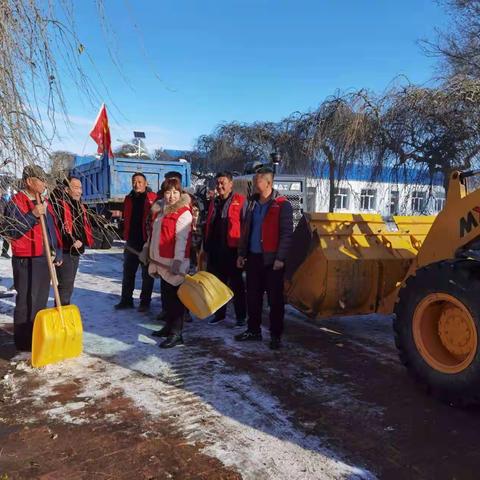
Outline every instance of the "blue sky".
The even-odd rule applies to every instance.
[[[99,24],[93,0],[75,1],[78,33],[108,89],[101,90],[111,118],[112,139],[130,139],[132,130],[145,130],[148,148],[190,148],[200,134],[210,133],[218,123],[228,121],[252,122],[259,120],[279,120],[297,110],[304,111],[315,108],[324,98],[338,90],[365,88],[382,92],[397,75],[405,75],[413,82],[426,83],[434,73],[435,60],[424,56],[416,42],[421,38],[434,38],[434,28],[444,28],[449,18],[435,0],[405,0],[401,2],[386,0],[192,0],[104,0],[110,31],[108,43],[119,60],[120,70],[113,64],[107,52],[105,37]],[[96,147],[87,135],[99,108],[85,103],[73,88],[67,88],[66,98],[73,125],[68,129],[60,128],[61,138],[55,141],[54,148],[72,150],[78,153],[93,153]]]

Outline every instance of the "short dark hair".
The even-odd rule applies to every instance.
[[[271,178],[271,180],[273,184],[274,176],[274,172],[272,168],[268,167],[261,167],[255,171],[255,175],[266,176],[272,177]]]
[[[65,187],[70,187],[70,184],[71,180],[76,180],[80,181],[82,180],[78,177],[74,175],[68,175],[62,182]]]
[[[22,179],[25,181],[29,178],[36,178],[44,182],[46,182],[47,178],[45,171],[38,165],[28,165],[24,167],[22,175]]]
[[[270,167],[266,166],[261,166],[263,167],[258,168],[255,170],[255,174],[274,174],[274,170]]]
[[[176,171],[170,171],[166,173],[165,173],[164,177],[165,179],[174,178],[178,178],[181,183],[182,179],[182,175],[180,172]]]
[[[146,182],[147,180],[147,179],[145,175],[143,174],[145,173],[139,172],[135,172],[132,176],[132,182],[135,177],[140,176],[144,178],[145,180]]]
[[[233,176],[231,172],[226,170],[225,171],[221,171],[216,173],[215,179],[217,179],[223,177],[227,178],[231,181],[233,180]]]
[[[167,191],[175,189],[176,190],[180,192],[182,191],[181,183],[180,182],[178,178],[168,178],[163,181],[160,192],[162,196]]]

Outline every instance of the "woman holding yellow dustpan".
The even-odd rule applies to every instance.
[[[46,308],[50,289],[50,279],[47,261],[44,254],[40,221],[41,215],[45,215],[49,242],[55,253],[54,265],[61,265],[62,251],[59,244],[59,236],[55,223],[52,208],[48,202],[38,204],[35,197],[44,193],[46,182],[46,174],[40,166],[30,165],[24,168],[22,177],[23,183],[23,189],[15,195],[6,207],[5,214],[5,226],[3,233],[12,240],[12,264],[15,288],[17,292],[14,314],[14,339],[17,350],[31,351],[33,323],[37,312]]]
[[[148,271],[151,276],[162,278],[161,284],[163,307],[166,314],[166,324],[160,331],[154,332],[153,336],[167,337],[160,345],[161,348],[169,348],[183,344],[182,332],[183,328],[183,317],[185,308],[177,296],[177,291],[184,280],[190,264],[190,251],[192,224],[192,216],[190,204],[190,196],[182,191],[180,181],[176,178],[171,178],[164,181],[161,188],[162,199],[155,202],[152,207],[152,220],[149,241],[144,248],[144,254],[148,247],[148,256],[153,261],[149,263]]]

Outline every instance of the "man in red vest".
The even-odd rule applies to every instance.
[[[262,341],[261,324],[264,291],[267,293],[269,307],[270,329],[270,348],[276,350],[280,348],[284,319],[284,301],[283,290],[285,261],[291,242],[293,231],[293,211],[290,202],[273,189],[273,170],[263,167],[258,170],[254,178],[254,186],[257,193],[250,198],[245,211],[241,237],[239,243],[237,265],[240,269],[246,266],[247,280],[247,293],[248,327],[246,331],[234,337],[238,341]]]
[[[242,276],[242,269],[237,267],[237,249],[240,238],[242,210],[245,200],[245,196],[233,192],[233,178],[231,172],[226,171],[217,173],[216,184],[217,198],[210,200],[205,228],[204,249],[207,255],[207,270],[217,276],[221,281],[230,286],[234,294],[233,300],[236,318],[236,326],[243,327],[246,323],[245,287]],[[215,313],[209,324],[215,324],[221,322],[226,317],[226,305]]]
[[[157,195],[148,188],[147,180],[144,174],[140,172],[135,172],[132,177],[132,191],[125,197],[123,214],[124,222],[124,236],[127,246],[137,251],[141,251],[147,238],[147,218],[149,217],[152,204],[155,202]],[[124,253],[124,259],[121,301],[115,305],[115,309],[126,309],[134,307],[133,300],[133,293],[135,286],[135,279],[137,270],[140,263],[138,256],[126,249]],[[149,310],[153,288],[154,280],[148,273],[147,267],[142,264],[142,287],[140,297],[140,304],[138,308],[138,312],[145,312]]]
[[[94,242],[91,225],[86,208],[81,201],[82,189],[82,184],[79,178],[71,176],[64,180],[63,184],[54,189],[51,196],[52,205],[57,218],[57,222],[61,231],[63,251],[63,262],[61,266],[57,267],[58,287],[61,303],[63,305],[69,305],[73,291],[76,274],[78,269],[80,256],[85,252],[85,246],[92,247]]]
[[[15,288],[17,292],[14,314],[14,340],[17,349],[23,351],[31,351],[33,324],[34,319],[38,311],[46,308],[50,289],[50,278],[47,260],[44,254],[41,225],[39,220],[41,215],[45,215],[51,253],[56,267],[62,263],[62,252],[59,235],[55,222],[53,210],[50,204],[45,200],[38,204],[35,196],[44,194],[46,183],[46,174],[40,166],[30,165],[24,168],[22,177],[24,189],[13,196],[11,201],[6,205],[3,233],[11,239],[12,251],[12,265]]]

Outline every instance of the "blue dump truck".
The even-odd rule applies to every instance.
[[[165,174],[170,171],[176,171],[182,174],[183,188],[190,187],[191,183],[191,168],[189,163],[185,161],[160,161],[138,158],[118,158],[108,159],[89,156],[75,156],[73,167],[70,173],[81,179],[83,190],[83,199],[92,214],[92,219],[95,241],[94,248],[110,248],[113,240],[122,236],[123,225],[122,218],[124,196],[131,191],[131,181],[133,173],[142,172],[147,179],[150,188],[155,192],[159,190]]]

